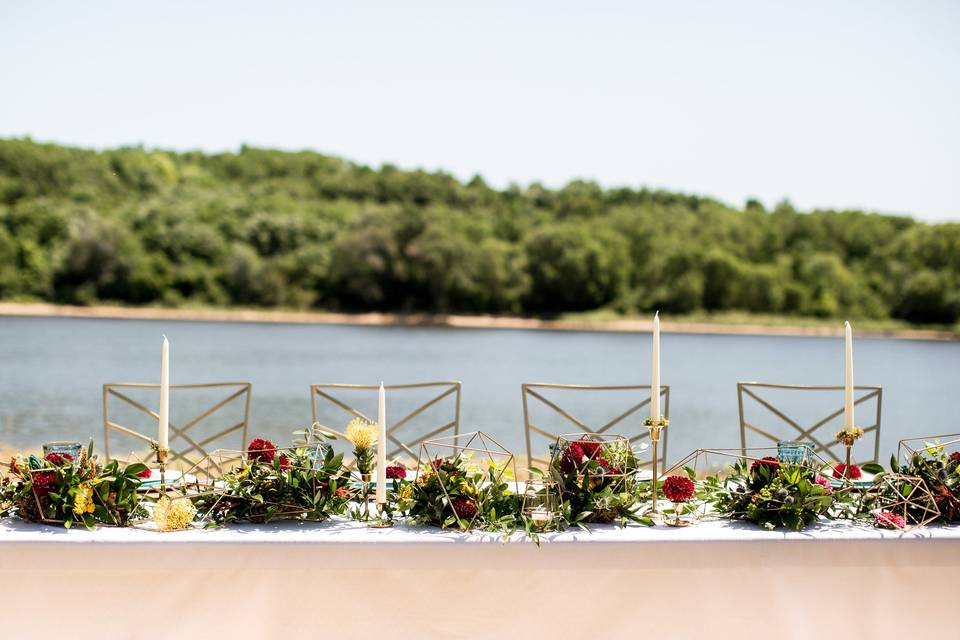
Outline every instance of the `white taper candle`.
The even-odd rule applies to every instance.
[[[660,410],[660,328],[659,313],[657,310],[653,323],[652,354],[651,393],[650,416],[654,421],[659,420],[661,415]]]
[[[853,360],[852,330],[849,322],[845,322],[845,370],[844,393],[844,410],[843,423],[844,429],[855,426],[854,413],[854,383]]]
[[[161,356],[160,391],[158,444],[161,449],[168,449],[169,445],[169,438],[168,434],[169,428],[169,345],[167,337],[164,334],[162,343]]]
[[[382,381],[379,388],[378,407],[378,433],[377,452],[376,471],[377,475],[376,490],[376,500],[377,504],[382,504],[386,503],[386,450],[387,446],[386,427],[386,418],[385,389]]]

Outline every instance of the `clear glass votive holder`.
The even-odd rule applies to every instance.
[[[79,463],[83,450],[83,446],[80,442],[62,441],[54,441],[42,444],[44,458],[52,453],[69,456],[74,463]]]
[[[777,443],[778,453],[778,461],[789,464],[806,464],[809,460],[809,455],[811,451],[811,445],[802,442],[792,441],[780,441]]]

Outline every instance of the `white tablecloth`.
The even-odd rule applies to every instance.
[[[66,530],[0,520],[0,626],[4,637],[201,638],[315,637],[320,638],[638,638],[879,638],[960,637],[960,622],[954,609],[960,570],[960,527],[935,527],[903,534],[830,522],[801,533],[767,532],[741,523],[705,522],[687,528],[599,527],[592,533],[569,532],[547,536],[539,548],[528,541],[498,542],[498,536],[404,527],[375,531],[350,522],[276,524],[160,534],[128,529]]]

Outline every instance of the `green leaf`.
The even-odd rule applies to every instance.
[[[880,464],[874,463],[868,463],[861,466],[861,470],[868,473],[873,474],[878,474],[884,472],[884,468]]]
[[[130,478],[137,478],[138,475],[146,470],[147,466],[141,463],[135,463],[128,465],[124,471],[124,475]]]

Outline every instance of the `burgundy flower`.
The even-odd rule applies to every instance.
[[[386,479],[406,479],[406,469],[401,465],[392,465],[386,467],[385,475]]]
[[[898,514],[888,511],[880,511],[875,516],[875,526],[883,528],[888,528],[901,530],[906,528],[906,523],[903,517]]]
[[[466,498],[458,497],[453,499],[452,506],[455,513],[459,519],[469,521],[478,513],[474,501]]]
[[[56,466],[64,466],[73,463],[73,458],[69,454],[63,453],[51,452],[45,456],[45,460]]]
[[[608,462],[608,461],[602,458],[597,458],[595,461],[600,465],[603,470],[603,474],[613,474],[620,473],[620,470],[613,468]]]
[[[53,487],[55,480],[55,473],[51,471],[45,471],[32,474],[32,482],[33,490],[39,498],[45,498],[49,494]]]
[[[750,470],[751,474],[757,472],[761,467],[765,467],[769,469],[771,473],[777,471],[780,467],[780,461],[776,458],[771,456],[767,456],[755,461],[751,464]]]
[[[601,452],[601,442],[583,440],[577,443],[582,451],[584,457],[592,460],[595,459],[602,459]]]
[[[438,457],[432,462],[433,466],[436,471],[442,471],[448,474],[457,472],[457,466],[453,460],[449,459],[442,459]]]
[[[818,474],[815,478],[816,483],[824,488],[827,494],[832,494],[833,488],[829,480],[823,476]]]
[[[279,465],[282,470],[288,470],[291,468],[291,464],[289,460],[285,454],[281,454],[279,457]]]
[[[269,465],[273,462],[277,448],[275,444],[268,440],[259,438],[255,438],[248,446],[248,460],[255,462],[261,462]]]
[[[663,485],[663,493],[666,498],[672,502],[677,503],[686,501],[693,497],[695,490],[695,483],[686,476],[676,475],[665,478]]]
[[[839,479],[844,477],[844,473],[846,470],[846,477],[855,480],[862,478],[862,470],[856,465],[852,463],[848,469],[844,463],[840,463],[833,469],[833,477]]]
[[[572,472],[577,470],[582,463],[585,454],[580,442],[571,442],[565,449],[562,454],[560,464],[562,470],[566,472]]]
[[[960,464],[960,451],[955,451],[950,454],[949,459],[951,461]]]

